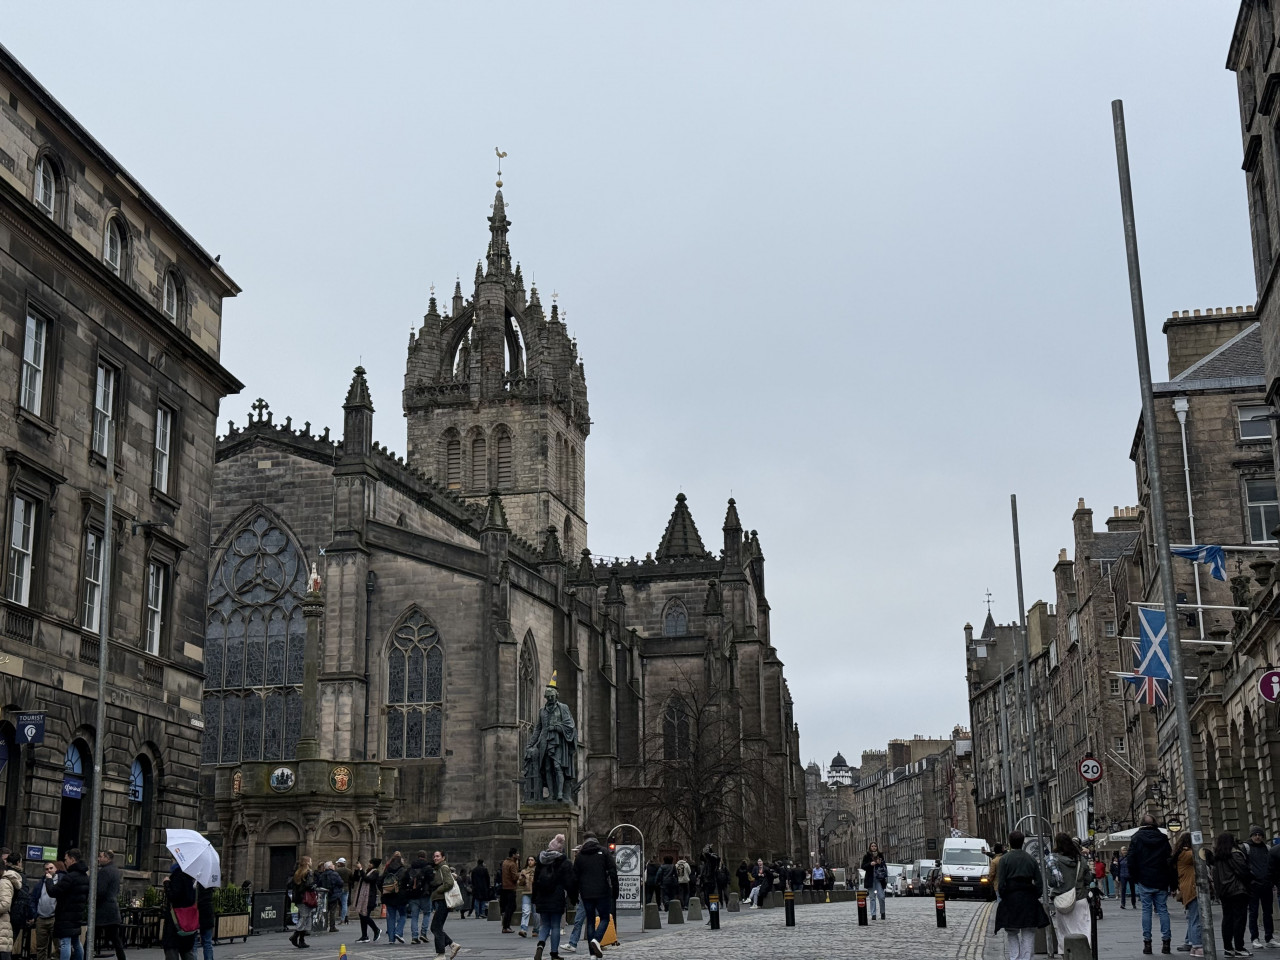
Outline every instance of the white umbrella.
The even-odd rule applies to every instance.
[[[166,846],[182,870],[205,888],[217,888],[221,886],[220,858],[217,851],[207,839],[194,830],[168,828],[166,832]]]

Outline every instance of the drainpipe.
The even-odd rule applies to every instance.
[[[1194,546],[1198,543],[1196,535],[1190,471],[1189,466],[1186,426],[1189,403],[1188,397],[1178,397],[1173,400],[1173,407],[1180,425],[1182,454],[1191,542]],[[1197,616],[1201,641],[1205,639],[1205,635],[1200,580],[1200,564],[1194,562],[1192,565],[1196,592]]]
[[[369,760],[369,726],[371,690],[370,686],[371,634],[371,621],[373,597],[376,583],[376,574],[371,570],[367,572],[366,583],[366,608],[364,666],[364,699],[363,722],[364,739],[362,760]]]

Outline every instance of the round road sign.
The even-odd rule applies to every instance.
[[[1088,782],[1093,783],[1100,780],[1102,776],[1102,767],[1100,762],[1096,758],[1090,757],[1086,757],[1080,761],[1078,769],[1082,778]]]
[[[1280,670],[1272,670],[1264,672],[1259,680],[1259,690],[1262,697],[1269,702],[1275,703],[1280,700]]]

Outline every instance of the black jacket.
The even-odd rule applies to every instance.
[[[199,915],[200,931],[206,931],[213,930],[215,926],[215,916],[213,900],[214,888],[197,885],[197,903]]]
[[[1001,856],[996,879],[996,887],[1001,899],[996,911],[995,930],[1046,927],[1050,922],[1041,902],[1042,888],[1041,870],[1034,859],[1022,849],[1011,849]]]
[[[344,887],[344,883],[340,875],[334,869],[326,869],[319,872],[316,882],[318,886],[330,892],[331,900],[340,894]]]
[[[52,878],[45,880],[46,889],[56,901],[54,920],[54,936],[58,938],[77,937],[87,920],[89,885],[88,866],[77,860],[69,866],[65,872],[57,875],[57,882]]]
[[[880,866],[885,864],[883,854],[878,852],[873,859],[873,854],[869,852],[864,855],[861,863],[861,867],[864,872],[864,883],[867,889],[871,888],[875,880],[875,869],[878,860]]]
[[[536,911],[543,914],[564,914],[569,897],[576,891],[576,878],[575,871],[563,854],[557,851],[544,850],[539,855],[533,878],[532,892],[533,903]]]
[[[1219,897],[1224,900],[1250,896],[1252,877],[1246,855],[1241,849],[1237,848],[1232,850],[1229,858],[1213,858],[1213,879]]]
[[[428,898],[434,885],[434,869],[432,865],[427,859],[419,857],[410,864],[405,881],[406,892],[409,899],[419,899]]]
[[[198,902],[195,880],[180,869],[172,869],[164,886],[168,905],[175,908],[195,906]],[[191,950],[195,939],[195,934],[185,934],[178,930],[171,911],[166,911],[163,919],[162,936],[162,945],[167,950],[176,950],[183,952]]]
[[[1134,882],[1151,888],[1167,890],[1176,885],[1176,876],[1172,869],[1172,852],[1168,840],[1155,825],[1146,825],[1139,828],[1130,841],[1127,863],[1129,876]]]
[[[471,880],[474,899],[484,901],[492,900],[492,881],[490,873],[487,867],[481,863],[471,870]]]
[[[585,899],[596,899],[605,898],[616,901],[618,894],[618,878],[616,865],[611,855],[595,838],[589,838],[581,847],[574,863],[574,870],[579,897]]]
[[[1270,847],[1268,855],[1268,874],[1272,883],[1280,887],[1280,844]]]
[[[1265,843],[1255,843],[1250,839],[1245,845],[1245,852],[1252,878],[1252,883],[1255,888],[1270,886],[1270,853],[1272,848]],[[1255,891],[1261,893],[1261,889]]]
[[[407,903],[410,898],[407,888],[408,882],[408,869],[400,859],[394,859],[383,869],[380,880],[380,889],[383,902],[389,906],[402,906]],[[398,893],[387,893],[386,888],[393,880],[398,881]]]
[[[118,925],[122,923],[118,899],[120,894],[121,876],[119,869],[113,863],[109,862],[99,868],[96,901],[96,924],[100,926],[109,925]]]

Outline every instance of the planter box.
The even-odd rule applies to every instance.
[[[215,917],[214,939],[216,942],[229,941],[239,938],[245,941],[250,933],[250,914],[246,912],[235,914],[220,914]]]

